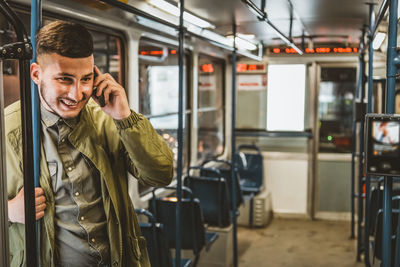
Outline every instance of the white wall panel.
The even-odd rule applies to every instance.
[[[263,152],[264,162],[264,173],[265,185],[272,195],[272,201],[273,211],[276,213],[303,214],[307,214],[308,161],[308,155],[305,153],[301,153]]]

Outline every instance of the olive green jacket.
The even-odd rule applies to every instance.
[[[92,161],[101,174],[101,184],[103,201],[107,222],[107,229],[110,242],[110,257],[112,266],[150,266],[145,240],[141,235],[134,209],[128,193],[127,170],[132,174],[142,183],[152,186],[165,186],[170,183],[173,175],[173,155],[165,142],[156,132],[146,118],[139,114],[133,112],[129,118],[121,121],[114,121],[111,117],[104,113],[94,101],[90,100],[81,113],[80,121],[70,134],[68,139],[74,147]],[[6,149],[8,200],[13,199],[23,186],[22,153],[22,137],[20,104],[17,102],[6,108],[5,123],[6,127]],[[54,217],[55,213],[54,198],[51,181],[43,148],[41,146],[40,175],[40,185],[45,192],[47,206],[44,217],[40,222],[40,260],[41,266],[54,266]],[[24,224],[14,223],[9,226],[10,248],[10,266],[26,266]]]

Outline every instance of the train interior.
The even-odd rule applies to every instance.
[[[400,266],[400,244],[398,236],[399,182],[391,176],[365,174],[367,138],[364,127],[366,113],[400,113],[400,93],[396,79],[399,73],[389,76],[389,60],[398,54],[390,54],[390,36],[394,35],[394,50],[397,42],[397,0],[350,1],[344,0],[187,0],[78,0],[68,1],[54,0],[42,2],[42,24],[63,20],[78,22],[86,26],[94,37],[94,61],[102,72],[110,73],[125,89],[132,109],[144,115],[174,152],[174,179],[169,188],[155,188],[141,184],[133,177],[129,177],[129,193],[138,216],[142,233],[146,239],[152,266],[389,266]],[[17,60],[0,60],[2,67],[2,110],[20,98],[20,74]],[[7,0],[29,33],[31,16],[30,0]],[[11,22],[0,15],[0,46],[17,42],[17,35]],[[1,177],[4,183],[7,175],[3,158]],[[180,225],[174,214],[179,204],[181,214]],[[180,24],[179,8],[184,5],[183,20]],[[393,26],[390,20],[392,12],[396,18]],[[176,192],[182,186],[182,199]],[[387,110],[392,101],[395,111]],[[5,247],[1,258],[8,258]],[[6,206],[0,218],[5,220]],[[0,148],[4,151],[4,139]],[[178,247],[177,236],[181,236]]]

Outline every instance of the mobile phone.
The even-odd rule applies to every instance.
[[[101,107],[104,107],[105,105],[104,90],[102,93],[98,98],[96,94],[97,90],[97,87],[95,86],[93,86],[92,97],[96,98],[98,101]],[[94,73],[94,79],[98,76],[96,71],[94,67],[93,71]]]

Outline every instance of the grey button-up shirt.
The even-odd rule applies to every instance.
[[[68,141],[68,135],[79,122],[79,118],[69,119],[63,119],[41,107],[41,114],[43,137],[43,142],[55,199],[55,261],[58,266],[96,266],[107,264],[109,260],[109,244],[107,232],[107,223],[102,200],[100,174],[93,164]]]

